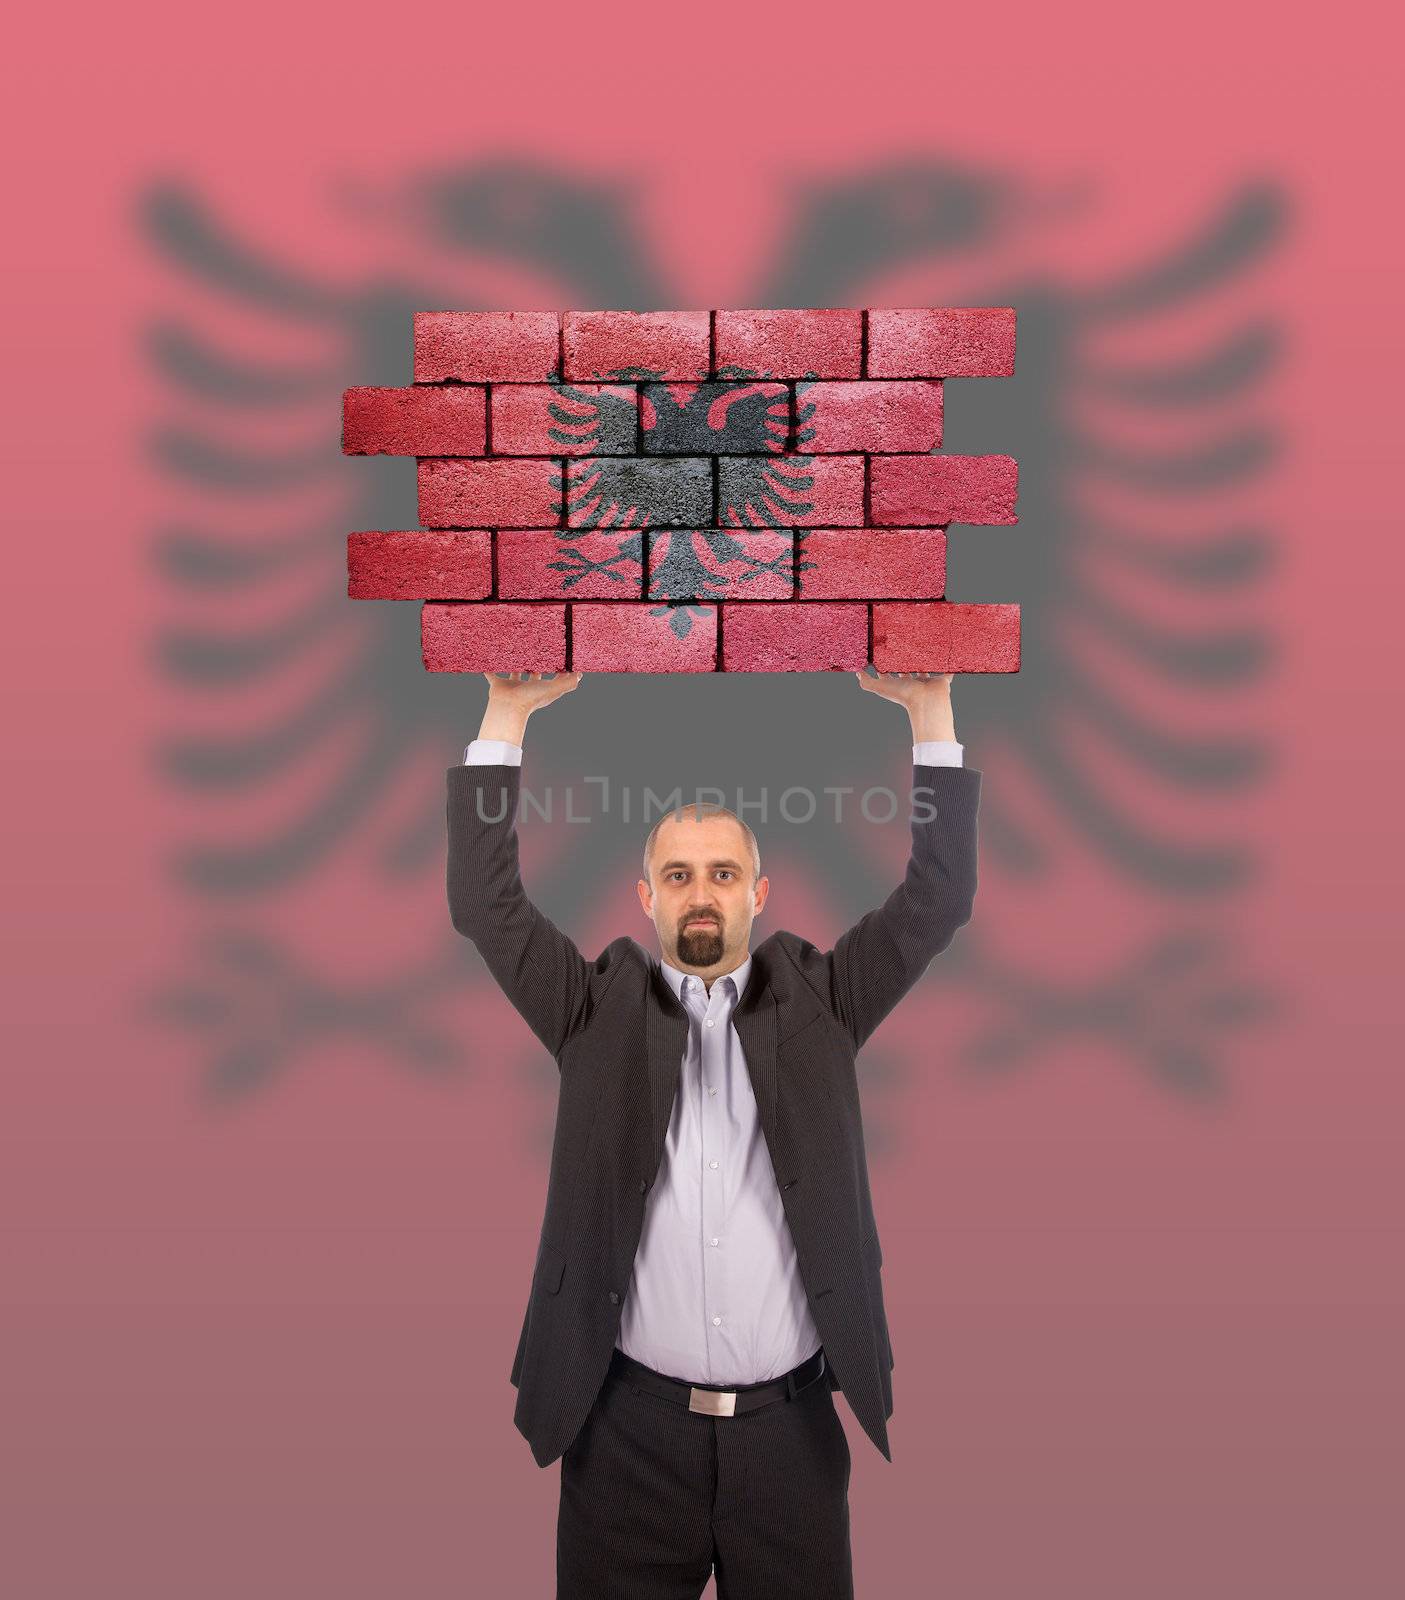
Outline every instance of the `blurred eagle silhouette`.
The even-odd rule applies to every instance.
[[[1273,660],[1262,602],[1276,544],[1252,508],[1279,447],[1264,398],[1282,343],[1273,319],[1214,307],[1262,266],[1287,225],[1287,201],[1271,182],[1245,182],[1187,236],[1093,284],[1056,284],[1032,265],[1017,280],[968,286],[983,249],[1038,259],[1039,229],[1065,225],[1090,203],[1087,191],[1040,195],[1008,176],[915,157],[842,178],[817,176],[776,195],[785,226],[746,303],[758,306],[865,305],[879,277],[931,282],[919,304],[1014,304],[1020,317],[1017,375],[994,384],[947,380],[946,449],[1011,453],[1022,463],[1019,526],[950,532],[951,597],[1023,603],[1022,673],[958,679],[958,725],[971,765],[988,766],[981,815],[982,879],[998,886],[999,915],[1028,929],[1071,841],[1137,915],[1099,971],[1075,981],[1006,954],[992,895],[903,1005],[955,1068],[984,1075],[1030,1067],[1054,1045],[1091,1038],[1177,1094],[1208,1094],[1223,1085],[1227,1033],[1265,1015],[1269,992],[1248,975],[1229,912],[1259,868],[1243,815],[1209,838],[1189,803],[1250,791],[1269,770],[1250,701]],[[209,1092],[226,1097],[272,1084],[330,1035],[377,1041],[392,1065],[425,1075],[471,1070],[472,1043],[434,1010],[495,992],[444,916],[442,942],[379,984],[337,979],[268,930],[272,900],[354,866],[363,889],[402,890],[443,868],[442,771],[476,730],[460,683],[424,681],[417,605],[351,604],[344,594],[347,531],[406,526],[414,463],[378,463],[376,480],[349,471],[339,447],[340,392],[349,385],[407,383],[411,313],[431,306],[494,307],[504,263],[558,287],[562,307],[679,304],[624,185],[505,159],[415,175],[385,191],[345,182],[328,204],[397,265],[348,287],[297,263],[295,242],[244,238],[210,200],[175,182],[153,183],[135,198],[134,225],[173,285],[172,303],[142,330],[163,400],[147,438],[164,512],[151,548],[172,611],[155,636],[158,670],[198,708],[246,701],[257,713],[245,731],[170,731],[154,753],[165,781],[191,797],[256,799],[326,740],[345,752],[294,817],[232,842],[212,835],[176,841],[172,875],[201,926],[200,973],[164,985],[154,1009],[202,1039]],[[759,441],[753,475],[691,557],[697,568],[746,553],[734,530],[788,526],[807,493],[803,456],[786,461],[766,373],[734,372],[753,385],[721,406],[706,384],[651,387],[648,424],[683,447],[720,435]],[[789,830],[767,850],[772,881],[802,884],[837,931],[889,892],[906,852],[905,827]],[[524,879],[591,956],[621,930],[606,921],[609,892],[638,874],[638,824],[575,847],[568,829],[524,831]],[[747,675],[744,716],[726,722],[727,746],[743,767],[822,778],[835,765],[825,686],[786,675]],[[556,424],[573,444],[565,484],[586,529],[615,528],[637,559],[654,510],[615,458],[589,451],[603,418],[597,399],[563,384]],[[584,770],[630,771],[641,735],[631,717],[583,714],[532,745],[534,781],[569,784]],[[904,1064],[879,1038],[864,1053],[866,1125],[876,1156],[896,1139]],[[891,722],[855,714],[843,730],[844,768],[900,785],[908,770]],[[952,986],[983,1012],[965,1039],[950,1038]],[[555,1071],[528,1042],[522,1060],[540,1075],[546,1138]],[[408,768],[428,773],[412,813],[390,803]],[[1210,331],[1178,334],[1193,312]],[[967,289],[949,296],[954,259]]]

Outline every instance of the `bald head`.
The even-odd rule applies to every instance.
[[[749,866],[753,884],[760,876],[760,859],[758,842],[752,830],[731,810],[719,804],[699,802],[662,815],[651,830],[645,842],[643,858],[643,878],[646,884],[653,886],[652,869],[660,837],[688,839],[689,835],[678,833],[678,829],[693,826],[712,818],[730,819],[735,835],[735,850],[730,852],[743,867]]]

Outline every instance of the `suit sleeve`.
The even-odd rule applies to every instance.
[[[521,766],[504,763],[465,763],[447,770],[447,892],[453,928],[475,944],[493,977],[543,1045],[556,1057],[586,1017],[594,970],[571,939],[531,902],[520,879],[516,823],[521,779]]]
[[[810,981],[829,998],[831,1009],[859,1048],[925,972],[933,957],[946,948],[972,914],[977,878],[977,824],[981,779],[980,770],[944,764],[914,764],[910,809],[912,842],[904,878],[884,902],[847,929],[828,953],[802,941],[798,960]]]

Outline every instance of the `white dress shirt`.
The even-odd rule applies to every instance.
[[[658,1179],[651,1188],[616,1343],[627,1355],[668,1376],[699,1384],[752,1384],[781,1376],[811,1356],[822,1343],[813,1321],[732,1012],[744,992],[752,964],[750,956],[710,985],[656,957],[656,964],[689,1016],[689,1032]],[[465,764],[522,764],[522,746],[508,741],[476,739],[465,748]],[[935,740],[913,744],[914,764],[963,765],[963,746],[957,741]]]

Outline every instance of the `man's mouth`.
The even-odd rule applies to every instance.
[[[716,926],[716,920],[711,918],[699,918],[692,919],[685,925],[690,927],[699,925],[712,926]]]

